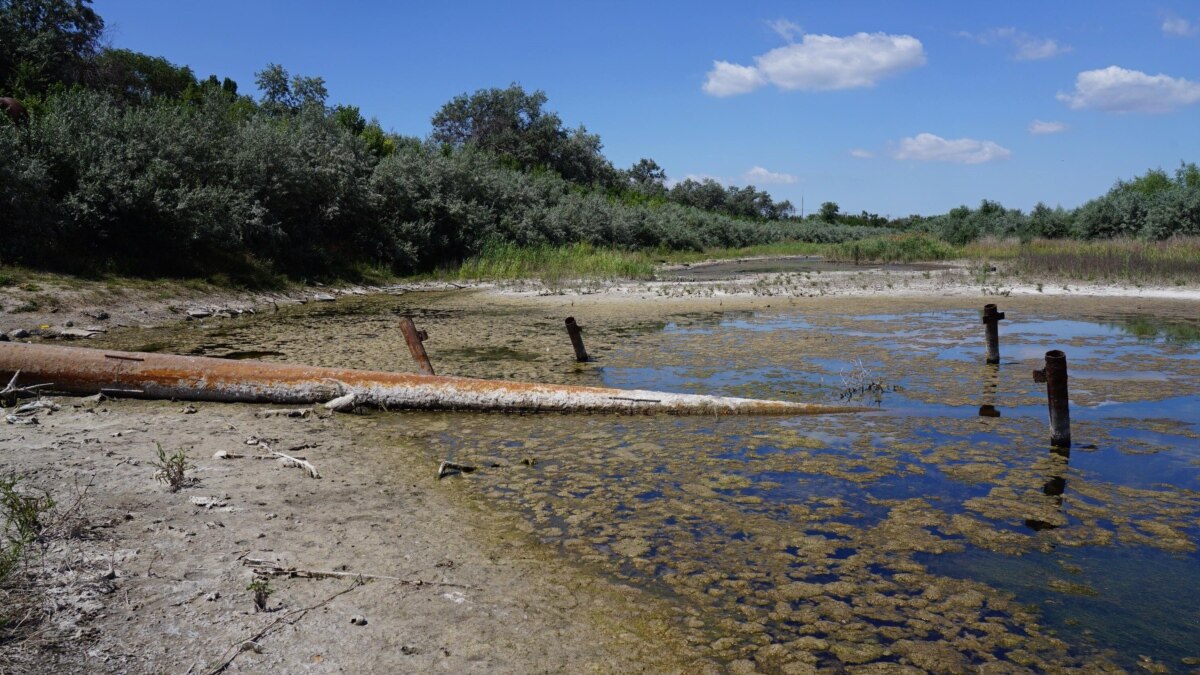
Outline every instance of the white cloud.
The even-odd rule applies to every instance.
[[[1068,127],[1064,122],[1035,120],[1030,123],[1028,129],[1029,133],[1036,135],[1043,135],[1060,133],[1066,131]]]
[[[1130,112],[1163,113],[1200,101],[1200,83],[1161,74],[1152,76],[1142,72],[1113,66],[1104,69],[1085,71],[1077,75],[1074,92],[1068,93],[1058,93],[1057,99],[1066,103],[1073,109],[1093,109],[1121,113]]]
[[[848,151],[850,156],[861,159],[869,159],[874,157],[876,155],[874,153],[868,150],[859,148],[855,148]]]
[[[785,40],[789,42],[793,42],[795,35],[804,33],[802,27],[787,19],[782,18],[767,22],[768,26]]]
[[[1187,37],[1195,35],[1200,31],[1200,27],[1192,23],[1187,19],[1172,14],[1168,14],[1164,16],[1161,28],[1164,34],[1181,37]]]
[[[766,81],[762,75],[756,68],[749,66],[743,66],[723,61],[714,61],[714,68],[709,73],[702,90],[713,96],[722,97],[747,93],[764,85]]]
[[[1008,42],[1014,49],[1012,57],[1017,60],[1038,60],[1050,58],[1071,51],[1071,46],[1061,45],[1054,39],[1037,37],[1010,27],[1003,27],[988,30],[981,33],[959,32],[958,36],[971,39],[983,45],[989,45],[999,42]]]
[[[717,60],[703,87],[705,92],[715,96],[726,96],[748,92],[769,82],[784,90],[820,91],[858,88],[874,86],[881,79],[923,65],[926,59],[921,41],[907,35],[898,35],[857,33],[851,36],[805,35],[801,42],[777,48],[755,58],[756,66],[745,66]]]
[[[978,164],[1010,157],[1012,152],[992,141],[981,141],[969,138],[955,139],[945,139],[930,133],[921,133],[914,137],[905,138],[900,141],[894,153],[894,157],[900,160],[937,161],[966,164]]]
[[[754,166],[743,175],[743,179],[746,183],[767,184],[790,184],[798,182],[799,178],[791,174],[773,172],[759,166]]]
[[[1053,57],[1072,50],[1069,46],[1060,46],[1055,40],[1047,38],[1037,38],[1030,36],[1020,36],[1014,40],[1016,51],[1013,57],[1018,60],[1039,60]]]

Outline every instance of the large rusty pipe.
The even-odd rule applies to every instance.
[[[101,393],[141,398],[236,402],[268,402],[280,404],[315,404],[353,392],[360,403],[386,409],[461,409],[468,410],[597,412],[660,412],[680,414],[737,414],[788,415],[864,412],[869,408],[580,386],[544,384],[319,367],[273,363],[6,342],[0,344],[0,379],[6,382],[19,370],[17,386],[50,385],[53,391],[86,395]]]

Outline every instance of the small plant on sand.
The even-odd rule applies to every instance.
[[[0,515],[4,520],[3,537],[0,541],[0,581],[5,580],[20,561],[27,547],[39,539],[45,530],[42,520],[44,514],[54,507],[54,502],[48,493],[33,495],[18,491],[17,487],[21,480],[18,476],[11,475],[0,478]]]
[[[246,588],[253,593],[253,599],[256,611],[266,611],[269,596],[273,594],[275,589],[272,588],[268,579],[265,578],[255,577]]]
[[[156,442],[157,452],[157,461],[151,463],[157,470],[154,475],[155,479],[165,484],[172,493],[191,483],[192,479],[187,476],[187,471],[196,468],[188,460],[182,447],[172,455],[168,455],[162,445]]]

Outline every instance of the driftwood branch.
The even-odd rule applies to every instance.
[[[393,581],[402,585],[419,586],[437,586],[470,589],[470,586],[446,582],[432,582],[419,579],[408,579],[392,576],[351,572],[308,570],[287,566],[281,566],[271,561],[249,558],[244,558],[242,564],[253,569],[255,574],[263,576],[279,576],[291,578],[308,578],[312,579],[335,578],[347,578],[369,580],[380,580]]]
[[[271,450],[271,454],[277,457],[285,467],[298,467],[303,469],[314,479],[322,478],[314,465],[303,459],[285,454],[277,451]]]

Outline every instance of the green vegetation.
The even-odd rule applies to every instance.
[[[169,456],[160,444],[156,442],[157,454],[157,461],[152,461],[151,465],[157,469],[154,476],[157,481],[164,483],[170,492],[176,492],[191,483],[192,479],[186,475],[188,471],[195,468],[188,460],[185,451],[181,448]]]
[[[656,161],[644,157],[627,169],[616,168],[603,154],[601,139],[581,126],[571,129],[548,107],[546,94],[513,85],[458,95],[435,112],[426,138],[390,134],[351,104],[328,105],[324,79],[290,73],[275,63],[256,73],[257,101],[228,78],[198,78],[191,69],[151,55],[101,46],[104,22],[86,0],[0,0],[0,95],[17,95],[29,110],[29,119],[17,125],[0,115],[0,203],[11,226],[0,239],[0,265],[77,274],[206,279],[221,286],[279,287],[291,280],[330,278],[379,281],[395,275],[452,275],[465,278],[646,276],[648,260],[721,256],[744,250],[814,253],[821,244],[843,260],[911,261],[983,254],[1011,238],[1029,245],[1018,262],[1031,270],[1090,269],[1040,240],[1135,240],[1147,242],[1147,253],[1106,259],[1104,269],[1148,263],[1160,277],[1188,273],[1186,262],[1170,262],[1148,242],[1200,236],[1200,167],[1182,163],[1173,175],[1156,168],[1071,211],[1040,204],[1027,214],[989,200],[932,217],[845,213],[836,202],[823,202],[817,213],[797,218],[793,205],[752,186],[725,186],[713,180],[670,182]]]
[[[922,234],[900,234],[844,243],[830,247],[826,253],[829,258],[835,260],[859,262],[908,262],[942,260],[958,257],[958,249],[937,238]]]
[[[0,539],[0,582],[4,581],[20,563],[27,548],[40,538],[45,529],[42,519],[44,515],[54,507],[54,502],[48,493],[30,494],[18,489],[21,478],[14,475],[0,477],[0,515],[3,519],[3,533]]]
[[[479,255],[471,257],[450,273],[441,273],[442,278],[450,276],[465,280],[491,280],[540,279],[549,284],[555,284],[563,280],[576,278],[595,279],[641,279],[653,277],[654,265],[646,253],[596,248],[586,243],[559,247],[542,246],[532,247],[519,247],[512,244],[496,244],[486,248]]]

